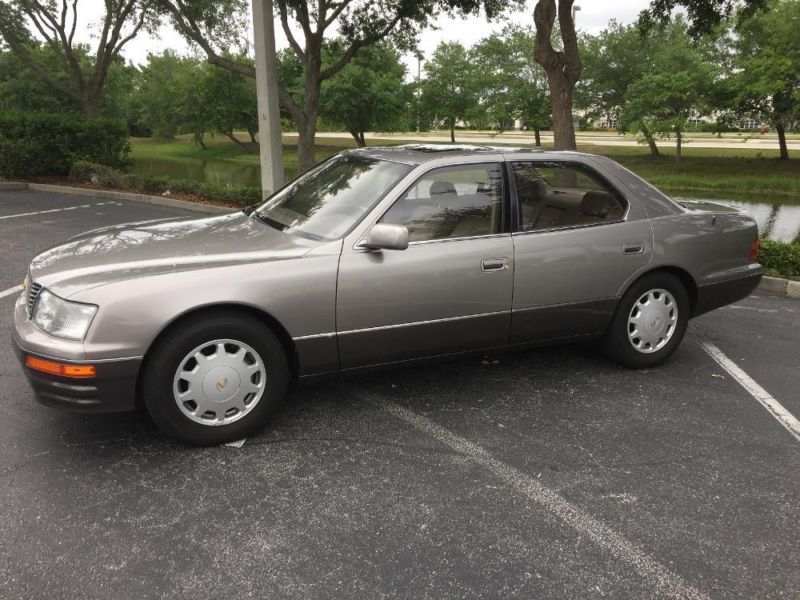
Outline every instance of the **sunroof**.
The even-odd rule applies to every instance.
[[[545,149],[539,147],[531,148],[512,146],[498,146],[482,145],[428,144],[405,144],[397,147],[400,148],[427,153],[464,152],[518,152],[541,151]]]
[[[405,149],[428,153],[447,152],[457,152],[480,151],[492,150],[489,147],[477,145],[459,145],[437,144],[407,144],[400,146]]]

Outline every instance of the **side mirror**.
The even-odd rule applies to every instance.
[[[405,226],[392,224],[379,223],[372,226],[365,237],[362,246],[371,249],[404,250],[408,248],[409,242],[409,234],[408,230]]]

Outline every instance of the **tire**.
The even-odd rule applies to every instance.
[[[144,403],[151,417],[164,433],[186,444],[203,446],[220,444],[244,438],[262,429],[284,401],[290,376],[287,358],[282,345],[274,333],[260,321],[247,315],[227,312],[198,315],[181,323],[158,343],[148,355],[144,368],[142,390]]]
[[[613,361],[630,368],[648,368],[659,364],[668,358],[679,346],[684,336],[689,318],[690,304],[687,292],[680,280],[671,274],[664,272],[656,272],[644,276],[631,286],[621,299],[611,323],[601,343],[602,352]]]

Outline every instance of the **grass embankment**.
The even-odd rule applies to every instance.
[[[673,148],[662,148],[662,157],[651,158],[645,148],[633,147],[585,146],[579,150],[607,156],[617,161],[652,184],[670,193],[685,191],[727,194],[780,194],[800,202],[800,159],[782,161],[777,158],[777,150],[767,150],[687,147],[683,149],[681,164],[676,167]]]
[[[684,147],[680,166],[675,165],[674,148],[664,146],[661,157],[651,158],[645,146],[618,146],[582,145],[578,150],[607,156],[619,162],[654,185],[672,194],[683,191],[706,194],[737,194],[782,195],[787,202],[800,201],[800,159],[780,162],[777,150],[714,148]],[[132,142],[132,155],[134,159],[197,160],[217,160],[229,162],[233,165],[259,165],[258,152],[246,153],[227,140],[213,139],[208,142],[208,149],[204,150],[195,145],[188,136],[182,136],[173,141],[161,142],[135,138]],[[316,160],[322,160],[343,149],[355,145],[350,137],[336,138],[318,138]],[[297,174],[297,153],[293,138],[286,136],[284,140],[284,162],[287,179]],[[404,138],[390,143],[407,143]]]

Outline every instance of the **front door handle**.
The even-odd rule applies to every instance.
[[[484,272],[503,271],[509,269],[510,261],[506,256],[501,258],[487,258],[481,260],[481,270]]]

